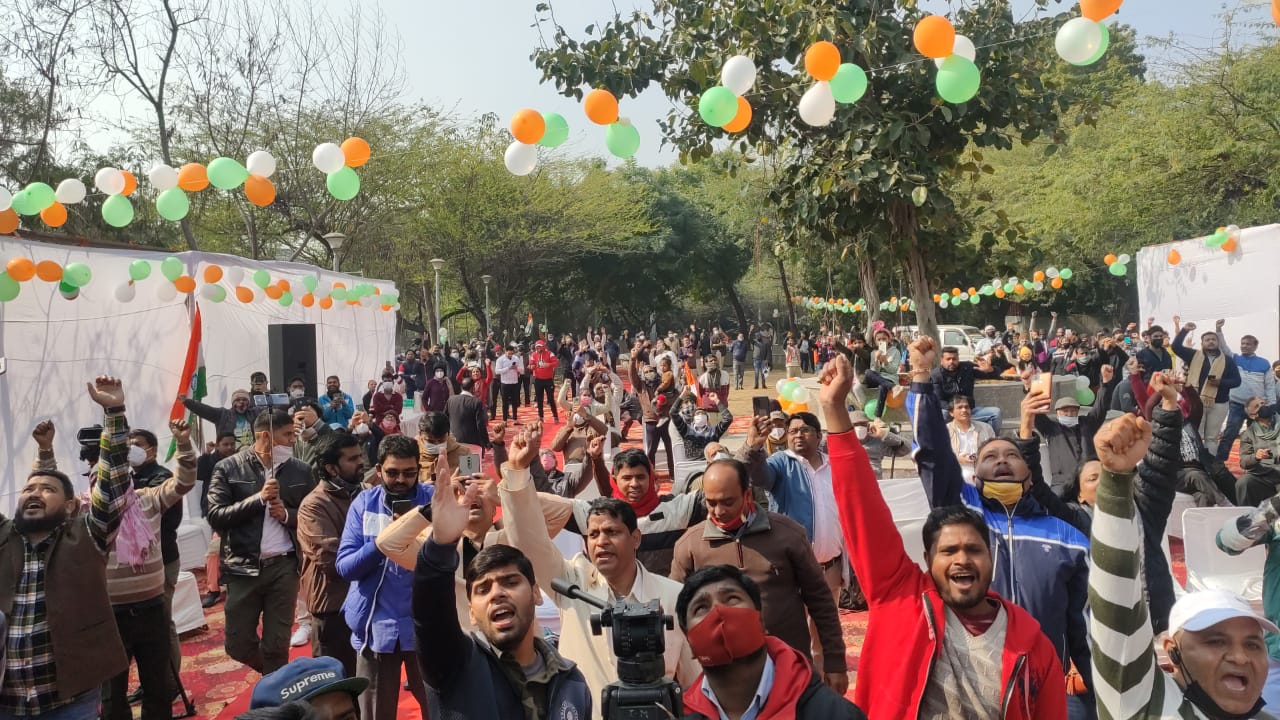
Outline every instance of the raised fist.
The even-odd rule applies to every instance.
[[[1098,458],[1104,468],[1114,473],[1125,473],[1132,472],[1140,460],[1145,456],[1152,437],[1151,426],[1147,421],[1134,415],[1127,414],[1104,425],[1093,438]]]

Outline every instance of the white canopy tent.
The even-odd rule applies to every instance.
[[[226,407],[234,390],[248,387],[250,372],[269,369],[268,324],[307,323],[316,326],[317,376],[338,375],[358,403],[366,384],[394,354],[396,311],[383,311],[379,305],[358,306],[336,301],[331,310],[304,307],[296,300],[288,309],[265,297],[248,279],[258,269],[267,269],[273,281],[286,278],[300,298],[304,276],[317,276],[320,283],[371,284],[384,293],[396,290],[393,283],[328,272],[309,265],[285,262],[257,262],[233,256],[197,252],[165,253],[139,249],[108,249],[55,244],[0,236],[0,268],[13,257],[88,264],[94,276],[72,302],[61,297],[56,284],[34,279],[23,284],[16,300],[0,304],[0,353],[5,370],[0,379],[0,512],[8,512],[37,452],[29,430],[40,420],[53,419],[57,430],[55,450],[59,465],[84,489],[75,430],[101,421],[100,410],[86,397],[85,382],[100,373],[121,377],[127,394],[130,425],[157,433],[162,455],[170,442],[167,420],[179,387],[191,331],[189,302],[199,302],[208,393],[205,403]],[[203,269],[212,264],[245,270],[243,285],[254,288],[256,300],[241,304],[225,277],[220,283],[229,293],[222,303],[180,294],[171,301],[161,300],[156,289],[167,283],[158,263],[170,254],[183,261],[186,273],[203,286]],[[125,304],[116,299],[115,289],[129,281],[128,265],[139,258],[153,262],[152,276],[135,284],[136,298]],[[278,387],[288,380],[273,378]]]
[[[1280,358],[1280,224],[1242,229],[1237,251],[1228,253],[1219,248],[1206,248],[1203,237],[1143,248],[1137,255],[1139,303],[1144,327],[1146,318],[1152,317],[1172,336],[1179,329],[1171,327],[1173,315],[1179,315],[1183,323],[1194,322],[1197,326],[1196,345],[1199,333],[1212,330],[1217,319],[1226,319],[1223,331],[1232,350],[1238,352],[1241,335],[1252,334],[1259,339],[1258,354],[1273,362]],[[1182,258],[1178,265],[1169,265],[1168,254],[1175,248]]]

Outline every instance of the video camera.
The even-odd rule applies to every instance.
[[[564,596],[583,601],[602,611],[591,615],[592,634],[599,636],[605,627],[611,628],[613,652],[617,659],[618,680],[604,687],[601,698],[603,720],[665,720],[682,717],[683,712],[682,691],[678,683],[665,677],[665,631],[674,628],[673,616],[664,614],[658,600],[641,603],[616,599],[611,606],[560,579],[552,579],[552,589]]]
[[[103,429],[102,425],[94,425],[82,428],[77,431],[77,441],[80,447],[79,457],[81,461],[94,465],[98,463],[100,455],[100,445]]]

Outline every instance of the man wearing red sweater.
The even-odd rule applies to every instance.
[[[845,403],[855,375],[846,357],[838,354],[822,371],[820,400],[826,419],[834,493],[851,562],[868,602],[870,615],[855,689],[855,702],[871,720],[980,717],[1013,720],[1066,720],[1065,686],[1057,653],[1032,616],[989,590],[994,566],[985,519],[962,506],[938,507],[931,512],[923,526],[926,572],[909,559],[865,452],[857,438]],[[913,343],[913,358],[927,356],[933,341],[926,338]],[[912,365],[921,382],[927,382],[930,367]]]
[[[534,345],[534,351],[528,360],[533,373],[534,393],[538,410],[539,421],[544,421],[544,393],[545,395],[545,404],[549,406],[555,422],[559,423],[558,412],[554,397],[555,389],[554,377],[558,362],[556,356],[547,349],[543,340],[537,340]]]

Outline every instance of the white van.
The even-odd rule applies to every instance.
[[[975,348],[977,344],[983,337],[981,330],[975,326],[957,325],[938,325],[940,347],[957,347],[960,361],[973,361],[976,355]],[[914,337],[918,330],[918,326],[904,326],[895,328],[895,332],[908,331]]]

